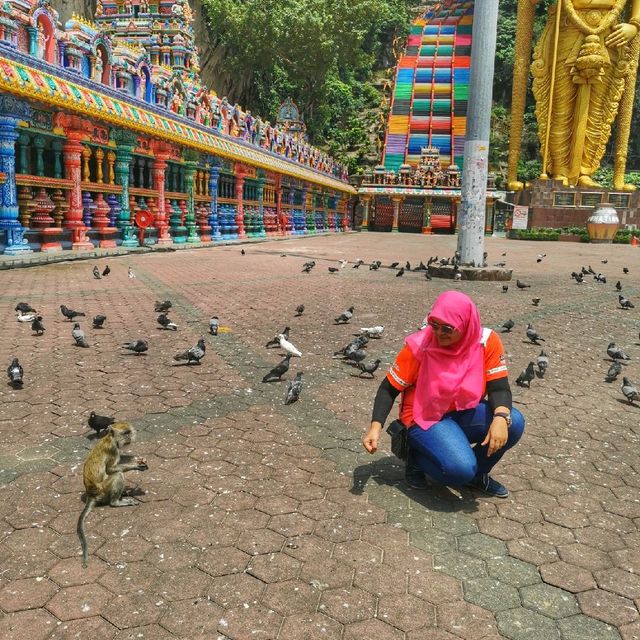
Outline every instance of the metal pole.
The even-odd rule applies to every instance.
[[[460,229],[457,246],[460,256],[460,264],[482,266],[484,249],[484,228],[486,204],[486,193],[493,82],[499,0],[479,0],[475,5],[472,35],[471,63],[467,126],[462,177],[460,217]]]

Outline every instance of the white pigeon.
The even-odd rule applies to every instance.
[[[384,326],[373,326],[375,327],[364,328],[360,328],[360,333],[368,337],[373,338],[377,338],[381,337],[384,331]]]
[[[346,260],[341,260],[343,259],[339,260],[341,266],[339,267],[342,269],[344,269],[348,263],[348,261]]]
[[[33,322],[33,321],[37,316],[38,315],[34,313],[30,313],[24,314],[18,311],[17,317],[17,321],[20,322]]]
[[[284,351],[292,356],[301,357],[302,353],[290,342],[287,340],[283,334],[278,334],[278,339],[281,347]]]
[[[136,277],[135,273],[131,267],[129,267],[128,270],[128,277],[131,279]]]

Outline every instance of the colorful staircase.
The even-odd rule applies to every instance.
[[[402,164],[417,165],[423,147],[434,146],[439,149],[443,168],[456,163],[461,169],[466,129],[473,2],[450,0],[433,6],[413,22],[404,52],[398,63],[384,150],[383,165],[388,169],[396,171]]]

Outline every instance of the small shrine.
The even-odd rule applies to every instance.
[[[5,0],[0,7],[0,204],[0,250],[7,254],[117,246],[137,246],[143,235],[145,244],[196,243],[253,236],[345,230],[349,198],[354,194],[345,167],[308,143],[299,109],[290,99],[283,103],[275,125],[210,90],[201,82],[198,50],[194,40],[193,13],[187,0],[97,0],[94,21],[74,16],[63,26],[50,0]]]

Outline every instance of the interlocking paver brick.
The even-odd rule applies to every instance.
[[[524,606],[550,618],[561,618],[576,614],[580,612],[580,608],[572,594],[547,584],[536,584],[520,588],[520,595]]]
[[[218,631],[226,638],[233,640],[249,640],[256,637],[275,638],[282,623],[282,617],[277,613],[258,604],[230,609],[224,612],[218,621]]]
[[[526,609],[512,609],[496,613],[497,623],[499,631],[507,637],[513,640],[560,640],[560,634],[554,621],[547,617]]]
[[[247,572],[252,575],[267,583],[284,581],[296,577],[300,569],[301,563],[290,556],[283,553],[269,553],[269,554],[253,557],[249,562],[247,568]]]
[[[63,621],[100,615],[104,612],[109,603],[116,596],[97,584],[68,587],[61,589],[47,602],[47,609],[58,618]]]
[[[276,611],[284,616],[289,616],[297,613],[304,614],[312,614],[316,611],[321,591],[312,587],[311,585],[301,580],[298,579],[268,584],[262,596],[261,600],[264,605]]]
[[[573,593],[578,593],[582,591],[586,591],[596,586],[593,575],[587,570],[560,561],[543,565],[539,568],[543,580],[547,583]]]
[[[375,638],[381,640],[403,640],[404,633],[379,620],[373,619],[345,625],[344,640],[367,640],[371,638]]]
[[[376,599],[372,594],[357,588],[346,589],[345,587],[340,589],[332,589],[324,591],[321,596],[319,610],[341,623],[346,624],[371,618],[375,615]]]
[[[640,576],[633,573],[616,568],[611,568],[594,572],[595,578],[599,587],[626,597],[634,599],[640,597]]]
[[[0,608],[7,612],[14,612],[29,609],[36,609],[46,604],[56,591],[56,585],[47,579],[39,577],[15,581],[4,587],[0,592]]]
[[[281,628],[279,636],[279,640],[341,640],[343,628],[341,624],[325,615],[318,613],[310,615],[306,614],[298,614],[286,617]]]
[[[31,640],[45,640],[49,635],[55,629],[58,622],[50,613],[42,609],[34,609],[8,614],[0,619],[0,636],[5,640],[23,640],[28,637]]]
[[[473,578],[486,576],[486,567],[484,562],[478,558],[463,552],[452,552],[444,554],[435,555],[433,565],[434,569],[443,571],[447,574],[463,580]]]
[[[49,640],[66,640],[72,638],[91,638],[91,640],[111,640],[116,636],[118,629],[101,617],[97,616],[95,617],[76,620],[60,623],[49,637]]]
[[[473,640],[496,632],[496,624],[493,614],[475,605],[468,603],[446,603],[438,606],[436,615],[440,625],[446,630],[467,640]]]
[[[581,615],[571,617],[560,620],[558,623],[562,636],[563,640],[584,640],[587,638],[596,638],[599,640],[617,640],[620,636],[617,630],[611,626],[598,620]]]
[[[219,605],[206,599],[190,599],[172,602],[166,609],[161,619],[162,626],[167,630],[180,637],[193,637],[197,634],[207,634],[211,636],[216,632],[219,620],[223,610]]]
[[[584,614],[601,620],[617,627],[633,622],[639,618],[638,611],[632,600],[628,599],[600,589],[585,592],[578,594],[578,600]]]
[[[472,578],[464,582],[464,596],[467,601],[494,612],[520,606],[520,597],[516,588],[508,584],[492,578]]]

